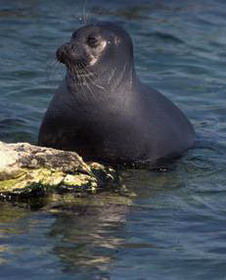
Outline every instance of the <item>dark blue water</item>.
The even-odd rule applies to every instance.
[[[118,21],[128,30],[134,41],[137,70],[142,80],[161,91],[178,105],[187,115],[194,125],[197,136],[196,146],[166,172],[150,172],[141,170],[124,172],[124,179],[128,187],[137,194],[137,198],[127,198],[107,193],[79,200],[69,209],[57,211],[42,209],[31,211],[23,205],[0,204],[0,279],[58,280],[85,279],[159,279],[163,280],[200,279],[226,279],[226,124],[226,1],[194,0],[112,1],[88,1],[86,5],[86,17],[97,19]],[[57,47],[68,40],[73,29],[80,26],[79,17],[83,17],[84,1],[64,0],[0,0],[0,139],[7,142],[26,141],[35,143],[39,126],[45,110],[52,95],[63,76],[64,68],[56,64],[54,58]]]

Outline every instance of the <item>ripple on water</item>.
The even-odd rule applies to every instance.
[[[168,280],[193,279],[225,279],[225,242],[226,232],[224,222],[225,218],[226,184],[226,115],[225,84],[225,50],[226,2],[208,0],[192,1],[142,1],[129,0],[101,1],[97,3],[86,1],[86,11],[89,18],[119,21],[127,29],[132,36],[134,43],[137,69],[142,80],[161,91],[179,106],[192,121],[196,129],[197,139],[196,146],[176,162],[165,172],[157,172],[145,170],[132,170],[123,172],[124,179],[129,188],[137,194],[137,198],[130,198],[130,204],[106,203],[105,199],[99,197],[99,204],[94,207],[90,204],[97,196],[72,209],[56,213],[37,210],[33,212],[25,208],[2,204],[0,208],[0,250],[1,276],[5,279],[36,279],[154,279]],[[80,26],[77,18],[83,14],[83,1],[10,1],[2,0],[0,11],[1,34],[0,53],[0,75],[1,79],[0,96],[0,140],[11,142],[20,141],[30,141],[35,142],[39,125],[50,98],[63,76],[65,69],[52,65],[57,47],[68,40],[74,28]]]

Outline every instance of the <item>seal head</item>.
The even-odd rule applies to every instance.
[[[116,73],[112,73],[113,71],[120,73],[126,65],[128,69],[134,70],[133,61],[133,47],[131,39],[128,33],[118,26],[108,23],[100,23],[97,25],[91,25],[81,28],[73,33],[70,41],[59,48],[56,53],[57,60],[67,66],[68,74],[72,76],[74,81],[78,82],[80,77],[80,82],[88,77],[92,77],[92,81],[94,79],[101,80],[101,86],[108,86],[113,81],[115,84]],[[114,74],[114,78],[110,75]]]

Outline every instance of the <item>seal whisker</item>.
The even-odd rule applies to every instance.
[[[98,102],[99,100],[96,95],[93,89],[92,90],[92,86],[89,86],[92,84],[89,84],[86,80],[85,86],[86,84],[86,86],[90,92],[94,99],[95,100]]]
[[[72,78],[70,75],[70,79],[71,78],[73,83],[73,87],[75,87],[75,92],[76,90],[75,95],[73,89],[71,92],[74,98],[76,99],[76,96],[78,96],[78,93],[81,92],[85,99],[88,100],[87,96],[82,85],[81,77],[80,76],[77,70],[75,65],[70,65],[69,70],[70,70],[72,74]],[[79,89],[80,87],[80,91]]]
[[[86,87],[88,89],[95,100],[98,101],[98,99],[92,88],[92,83],[89,83],[88,80],[91,81],[92,81],[89,76],[83,75],[85,76],[82,76],[84,83],[84,84]],[[88,74],[87,70],[84,66],[83,69],[83,71]],[[79,65],[82,66],[82,65],[83,64]]]
[[[85,86],[91,94],[95,100],[97,100],[95,95],[92,90],[89,86],[89,85],[86,79],[86,75],[84,75],[85,71],[85,68],[82,67],[82,63],[80,61],[78,64],[81,69],[82,69],[84,73],[82,74],[83,75],[79,74],[79,77],[78,77],[80,81],[80,86],[82,86],[82,89],[85,95],[87,94],[85,94],[85,90],[83,86]],[[87,96],[86,96],[86,100],[88,100]]]
[[[89,80],[92,84],[96,81],[95,80],[94,78],[96,78],[97,80],[98,76],[97,74],[93,72],[88,69],[87,68],[85,64],[83,63],[81,63],[81,65],[83,68],[84,73],[85,73],[84,77]]]
[[[126,71],[129,64],[128,62],[126,63],[125,63],[121,72],[120,71],[120,75],[121,76],[117,77],[116,81],[117,81],[115,84],[115,88],[114,89],[120,86],[120,85],[123,81],[123,77],[127,72]]]
[[[102,90],[102,91],[104,94],[105,98],[107,98],[107,92],[103,86],[101,86],[96,82],[97,79],[102,76],[102,72],[101,74],[100,72],[98,76],[96,73],[92,72],[89,70],[87,68],[84,64],[82,64],[84,71],[88,74],[84,77],[89,81],[87,82],[91,82],[88,84],[91,84],[97,87]],[[90,72],[93,73],[93,76],[96,77],[96,80],[95,79],[94,80],[92,76],[88,75]]]
[[[83,68],[86,73],[90,73],[91,72],[95,78],[96,76],[97,80],[98,78],[102,77],[102,76],[105,71],[103,71],[100,73],[99,74],[92,72],[86,68],[84,64],[83,67],[85,68]],[[92,76],[87,75],[86,78],[89,78],[90,82],[91,82],[98,87],[104,90],[106,89],[102,86],[98,85],[96,81],[95,80],[90,77]]]
[[[82,68],[85,72],[87,77],[91,78],[95,77],[93,78],[98,78],[98,74],[94,72],[93,72],[89,69],[87,67],[85,64],[86,63],[81,62],[80,64]]]
[[[85,74],[85,77],[91,79],[89,80],[93,80],[93,78],[97,78],[99,76],[97,74],[91,71],[89,70],[91,69],[87,69],[86,65],[83,63],[81,63],[81,67],[82,67]]]
[[[117,69],[116,68],[115,66],[111,72],[111,75],[109,75],[108,83],[110,83],[112,80],[115,74]]]
[[[84,97],[85,97],[86,101],[88,101],[88,98],[83,85],[84,85],[84,81],[83,76],[79,75],[75,67],[76,75],[77,73],[78,82],[79,83],[77,83],[81,90]]]
[[[55,80],[56,75],[58,75],[60,71],[59,67],[57,66],[59,66],[59,62],[55,60],[53,62],[52,60],[49,64],[48,62],[48,66],[47,64],[48,68],[46,68],[47,73],[48,73],[47,77],[47,81],[51,81]]]
[[[73,80],[76,91],[74,95],[75,97],[77,94],[78,91],[79,93],[79,87],[83,92],[83,90],[80,85],[79,79],[76,67],[74,65],[73,70],[73,72],[76,74],[73,76]]]
[[[98,83],[88,75],[84,77],[89,80],[90,83],[100,89],[101,89],[104,94],[105,98],[107,98],[107,92],[104,87],[99,85],[100,84],[96,84]],[[84,71],[88,72],[87,68],[85,67],[84,66]],[[98,78],[98,75],[97,76]]]

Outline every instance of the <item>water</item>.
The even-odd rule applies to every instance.
[[[32,210],[23,205],[0,204],[0,279],[27,279],[31,280],[50,279],[58,280],[85,279],[158,279],[164,280],[199,279],[226,279],[226,227],[225,223],[226,209],[226,99],[225,69],[226,57],[226,2],[210,0],[188,1],[182,0],[118,1],[90,1],[86,4],[86,16],[89,18],[118,21],[128,30],[134,41],[137,70],[142,80],[150,84],[161,91],[178,105],[192,121],[196,130],[197,140],[195,148],[190,151],[167,172],[151,172],[143,170],[124,171],[124,179],[129,188],[137,194],[136,198],[124,198],[114,194],[103,194],[86,198],[68,209],[53,211],[45,208]],[[73,29],[80,26],[79,17],[83,16],[83,1],[67,0],[32,0],[0,0],[0,105],[0,139],[7,142],[26,141],[35,143],[40,122],[49,101],[64,73],[64,68],[56,64],[54,58],[57,47],[68,40]]]

